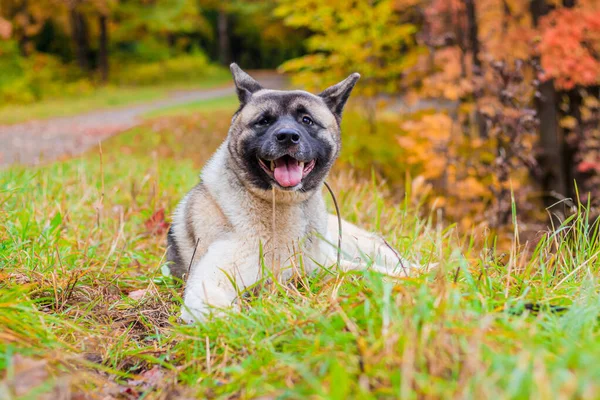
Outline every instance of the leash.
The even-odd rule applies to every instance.
[[[341,215],[337,200],[333,191],[327,182],[324,182],[324,184],[328,190],[333,200],[334,206],[335,206],[336,214],[338,222],[338,238],[337,259],[337,263],[339,269],[341,260],[341,254],[342,232],[342,224]]]
[[[570,307],[553,305],[552,304],[548,305],[539,303],[526,303],[523,305],[523,309],[517,309],[517,307],[513,307],[507,310],[509,314],[518,316],[522,314],[527,311],[533,315],[537,315],[541,313],[562,314],[568,311]]]

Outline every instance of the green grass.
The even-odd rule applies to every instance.
[[[208,398],[433,398],[514,399],[537,398],[597,398],[600,390],[600,348],[598,278],[600,269],[598,227],[587,222],[584,208],[557,233],[540,235],[539,245],[515,242],[506,254],[493,248],[493,238],[474,238],[438,224],[434,216],[422,215],[407,202],[392,203],[384,186],[356,179],[339,169],[330,178],[345,218],[382,233],[408,259],[437,262],[439,267],[410,278],[390,279],[367,271],[331,276],[324,273],[294,285],[267,285],[243,301],[243,312],[188,327],[177,322],[182,286],[163,275],[165,237],[146,226],[150,216],[164,209],[168,214],[197,179],[198,169],[224,137],[234,105],[204,109],[198,106],[150,119],[142,126],[102,144],[102,156],[96,150],[81,158],[33,170],[11,169],[0,173],[0,398],[35,398],[38,393],[62,390],[117,397],[126,393],[148,399],[189,397]],[[570,307],[565,313],[518,313],[528,301]],[[142,298],[136,301],[127,295],[134,290],[146,290]],[[346,136],[361,134],[348,125]],[[487,242],[489,246],[475,247],[475,242]]]
[[[119,86],[111,85],[102,87],[85,94],[45,100],[31,104],[6,105],[0,106],[0,125],[17,123],[35,119],[43,119],[74,115],[100,109],[144,103],[166,97],[174,91],[183,90],[206,89],[230,83],[231,79],[229,72],[223,69],[215,69],[202,80],[183,83],[179,82],[163,83],[147,86]]]
[[[186,115],[193,114],[200,111],[204,112],[227,109],[234,110],[238,104],[238,100],[235,94],[229,96],[225,96],[212,99],[200,100],[180,105],[163,108],[146,114],[146,118]]]

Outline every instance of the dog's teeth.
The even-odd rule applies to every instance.
[[[304,169],[304,162],[299,162],[299,165],[302,170]]]
[[[270,170],[273,171],[275,170],[275,165],[274,160],[271,160],[270,163]]]

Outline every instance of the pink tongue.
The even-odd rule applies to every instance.
[[[279,185],[283,187],[292,187],[298,185],[301,181],[303,172],[301,167],[296,160],[291,158],[285,157],[286,158],[281,158],[274,161],[275,163],[274,176]]]

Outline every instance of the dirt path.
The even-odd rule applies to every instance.
[[[214,89],[176,92],[167,98],[138,105],[107,109],[73,116],[47,119],[5,126],[0,125],[0,169],[13,164],[35,165],[56,160],[62,157],[79,155],[108,137],[128,129],[139,124],[146,113],[172,106],[181,105],[196,101],[213,99],[230,95],[234,93],[233,86]],[[281,88],[285,82],[284,78],[273,73],[255,73],[256,78],[267,88]]]

